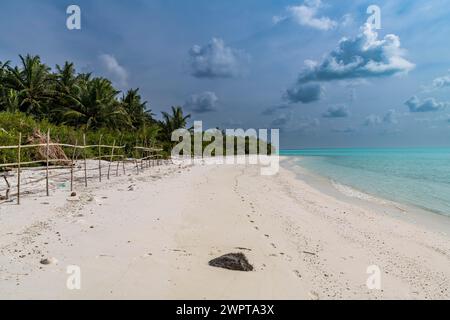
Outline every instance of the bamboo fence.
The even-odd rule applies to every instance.
[[[86,135],[83,135],[83,143],[79,144],[77,140],[75,144],[57,143],[51,142],[50,131],[48,131],[46,137],[46,143],[28,144],[22,144],[22,134],[19,133],[18,145],[6,146],[0,146],[0,150],[16,150],[17,161],[12,163],[0,163],[0,168],[6,168],[6,172],[0,172],[0,176],[6,183],[6,196],[0,197],[0,204],[11,201],[10,197],[15,195],[17,204],[20,204],[21,195],[21,174],[24,168],[30,168],[38,170],[45,170],[45,178],[32,181],[36,183],[45,179],[45,187],[46,195],[50,196],[49,182],[51,169],[66,169],[70,170],[70,191],[74,190],[74,178],[75,172],[83,172],[84,187],[88,187],[88,171],[94,169],[88,169],[87,164],[88,160],[98,160],[98,165],[97,169],[100,183],[102,180],[102,170],[104,167],[101,161],[107,161],[107,169],[106,178],[110,181],[114,163],[115,165],[115,175],[119,177],[120,165],[125,176],[126,172],[126,163],[133,163],[136,169],[136,174],[138,174],[146,168],[162,165],[171,162],[161,155],[162,149],[154,148],[146,146],[139,146],[137,142],[133,148],[135,156],[131,159],[126,157],[125,150],[126,146],[122,144],[122,138],[115,140],[112,145],[101,144],[102,138],[100,137],[98,144],[90,145],[86,144]],[[22,161],[22,157],[24,149],[37,148],[45,147],[45,160]],[[50,147],[57,147],[71,149],[72,153],[70,158],[62,159],[52,159],[50,156]],[[11,185],[8,179],[8,171],[17,171],[16,194],[11,193]],[[98,149],[98,156],[87,158],[87,149]],[[76,164],[79,160],[81,156],[82,170],[75,170]],[[45,167],[32,167],[43,163]]]

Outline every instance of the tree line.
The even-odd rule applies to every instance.
[[[80,130],[87,131],[106,130],[133,133],[164,143],[170,142],[171,132],[176,129],[185,127],[190,116],[184,114],[181,107],[172,107],[170,112],[163,112],[161,121],[155,120],[154,115],[140,95],[139,89],[131,89],[124,93],[115,88],[110,80],[106,78],[95,76],[91,73],[78,73],[75,68],[74,63],[66,62],[61,66],[57,64],[54,70],[42,62],[39,56],[25,55],[20,57],[20,64],[14,67],[9,61],[0,63],[0,112],[21,113],[32,117],[38,121],[46,120],[55,125],[64,125]]]

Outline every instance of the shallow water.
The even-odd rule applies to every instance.
[[[298,157],[295,161],[303,167],[315,173],[328,178],[340,184],[344,185],[391,200],[419,207],[445,215],[450,216],[450,148],[397,149],[311,149],[282,151],[280,155]]]

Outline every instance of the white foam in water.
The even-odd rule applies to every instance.
[[[337,182],[333,180],[331,180],[331,182],[334,188],[346,196],[377,203],[380,204],[388,204],[390,203],[386,201],[355,189],[349,186],[344,185]]]

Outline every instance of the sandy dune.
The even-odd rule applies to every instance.
[[[431,298],[448,299],[450,278],[450,238],[447,234],[331,197],[296,179],[293,173],[283,168],[276,177],[262,177],[257,166],[170,166],[148,169],[139,175],[131,172],[101,183],[91,183],[88,188],[77,186],[77,197],[68,200],[69,192],[64,190],[55,191],[49,198],[38,195],[23,197],[23,205],[6,204],[0,205],[0,298],[67,299],[284,299],[414,299]],[[229,271],[208,266],[209,260],[230,252],[244,252],[255,269],[252,273]],[[376,264],[381,270],[381,290],[368,290],[366,268]],[[81,271],[81,290],[69,290],[66,285],[69,276],[66,271],[69,265],[79,266]],[[54,258],[53,263],[45,266],[39,262],[45,258]]]

